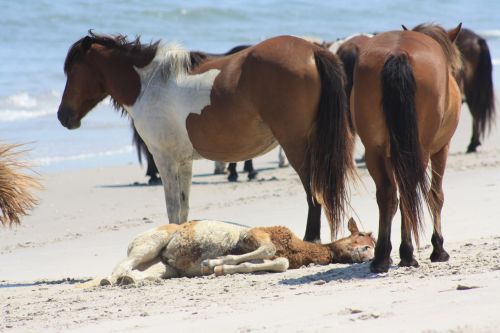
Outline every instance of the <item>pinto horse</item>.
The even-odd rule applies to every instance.
[[[139,39],[130,42],[123,36],[102,36],[91,33],[71,46],[64,65],[67,81],[58,112],[60,123],[69,129],[79,128],[82,118],[100,101],[108,95],[130,115],[140,135],[151,152],[163,180],[169,222],[178,224],[187,221],[193,159],[200,158],[222,161],[237,161],[246,160],[268,152],[279,143],[283,148],[293,168],[297,171],[304,187],[309,208],[305,240],[319,241],[321,206],[325,211],[334,238],[349,199],[347,181],[356,174],[353,162],[353,136],[350,130],[342,64],[334,54],[299,38],[288,36],[276,37],[231,55],[205,61],[193,69],[192,60],[193,54],[175,45],[141,44]]]
[[[379,209],[379,231],[375,254],[371,267],[372,272],[387,272],[391,263],[390,254],[392,248],[390,238],[392,221],[398,206],[397,191],[400,196],[399,205],[402,218],[401,229],[402,239],[399,251],[401,260],[400,266],[419,266],[413,255],[412,233],[418,247],[423,215],[422,194],[435,220],[432,238],[433,251],[431,255],[431,261],[447,261],[450,257],[443,247],[443,238],[441,230],[441,211],[444,199],[442,183],[450,141],[458,125],[461,102],[461,94],[456,79],[461,67],[460,54],[454,43],[462,25],[448,32],[436,25],[419,25],[411,31],[392,31],[375,35],[363,48],[354,71],[351,108],[354,125],[365,147],[367,168],[376,185],[376,196]],[[430,191],[426,171],[429,160],[431,161],[432,175]]]

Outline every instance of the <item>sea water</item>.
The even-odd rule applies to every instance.
[[[500,82],[498,71],[500,63],[500,0],[408,1],[380,0],[365,1],[357,0],[326,1],[262,0],[245,1],[233,0],[202,1],[116,0],[108,1],[86,0],[63,1],[43,0],[0,0],[0,142],[27,143],[30,149],[29,158],[38,165],[37,169],[42,172],[131,163],[137,163],[136,154],[131,144],[131,132],[128,119],[115,112],[106,99],[82,121],[81,129],[70,131],[60,125],[56,114],[65,82],[63,64],[68,48],[91,29],[98,33],[129,35],[130,39],[140,34],[144,43],[160,39],[179,42],[189,49],[223,53],[235,45],[256,43],[270,37],[283,34],[314,36],[329,42],[358,32],[377,32],[400,29],[401,24],[411,27],[422,22],[436,22],[450,29],[462,21],[465,26],[484,36],[489,44],[495,66],[494,79],[497,86]]]

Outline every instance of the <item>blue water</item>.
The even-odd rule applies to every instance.
[[[29,157],[38,164],[41,171],[49,171],[131,163],[138,163],[131,143],[131,134],[127,119],[114,112],[107,102],[102,103],[83,120],[81,128],[75,131],[68,131],[60,125],[56,117],[56,110],[66,81],[62,68],[66,53],[71,44],[92,29],[99,33],[122,33],[130,36],[141,35],[145,42],[160,39],[179,42],[191,49],[213,52],[223,52],[238,44],[255,43],[272,36],[283,34],[316,36],[325,40],[333,40],[359,32],[374,32],[399,29],[401,24],[412,26],[424,22],[436,22],[450,28],[461,22],[467,27],[481,34],[487,39],[495,65],[494,79],[497,86],[500,82],[500,0],[410,1],[373,0],[329,1],[303,1],[277,0],[237,1],[233,0],[203,1],[116,0],[110,1],[85,0],[75,1],[22,0],[14,1],[0,0],[2,11],[0,19],[0,112],[0,141],[29,142],[32,149]]]

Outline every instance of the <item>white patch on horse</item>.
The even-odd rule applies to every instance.
[[[158,47],[156,57],[146,66],[142,68],[135,68],[141,79],[141,92],[134,105],[125,107],[133,119],[138,131],[150,150],[167,151],[180,160],[193,158],[196,154],[190,141],[186,127],[186,120],[190,113],[200,114],[204,108],[211,104],[210,96],[214,81],[221,70],[214,69],[195,75],[188,75],[190,64],[189,52],[174,44]]]
[[[358,33],[349,36],[343,39],[340,39],[332,43],[328,48],[330,52],[335,53],[336,53],[339,47],[346,42],[355,37],[360,36],[365,36],[371,38],[375,35],[371,34],[363,33]]]

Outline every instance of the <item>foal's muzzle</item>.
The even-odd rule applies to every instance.
[[[62,125],[70,130],[79,128],[81,123],[81,120],[77,118],[73,109],[69,107],[64,105],[60,105],[57,114],[59,120]]]

